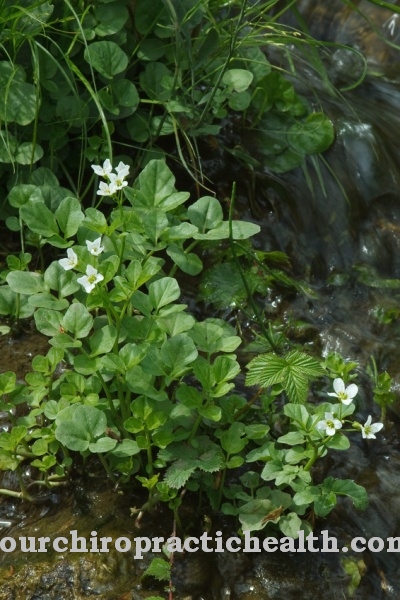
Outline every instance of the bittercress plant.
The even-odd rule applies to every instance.
[[[231,245],[257,234],[260,227],[246,221],[224,220],[222,205],[212,196],[204,196],[191,203],[188,193],[176,191],[174,176],[163,160],[151,160],[132,185],[128,185],[129,166],[120,161],[114,172],[110,158],[101,165],[92,165],[100,180],[98,191],[112,202],[108,215],[93,207],[82,208],[74,197],[64,198],[52,216],[39,221],[45,203],[35,186],[20,190],[20,210],[24,227],[36,233],[38,246],[53,245],[61,255],[40,272],[28,270],[32,256],[22,253],[18,259],[8,261],[9,270],[0,289],[1,297],[18,307],[18,315],[33,316],[37,330],[49,338],[50,351],[33,359],[31,372],[26,375],[26,385],[17,384],[14,372],[0,375],[1,409],[7,411],[13,428],[0,434],[0,469],[17,471],[21,491],[0,490],[29,500],[37,487],[53,487],[67,483],[72,463],[96,457],[111,480],[129,490],[135,480],[149,495],[143,506],[131,508],[138,519],[158,502],[166,502],[179,522],[178,510],[182,500],[182,491],[203,492],[211,508],[237,517],[243,529],[254,531],[272,527],[291,537],[312,527],[305,516],[311,510],[322,518],[331,511],[340,495],[349,496],[358,509],[367,506],[366,490],[352,481],[329,477],[315,486],[311,467],[331,450],[346,450],[350,444],[346,432],[358,431],[364,439],[373,439],[383,426],[369,418],[363,425],[352,420],[358,388],[352,381],[352,368],[331,357],[324,362],[298,349],[261,354],[248,363],[247,386],[260,386],[252,399],[234,389],[241,367],[235,353],[242,341],[233,327],[217,317],[197,320],[184,304],[177,274],[196,275],[204,268],[197,249],[227,240]],[[325,380],[332,375],[334,392],[326,392],[332,402],[311,401],[310,385]],[[27,482],[23,469],[26,462],[36,469],[33,481]],[[18,404],[28,405],[27,414],[15,412]]]

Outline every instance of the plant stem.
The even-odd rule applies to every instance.
[[[310,471],[311,468],[319,456],[318,451],[316,447],[313,447],[313,454],[310,458],[306,464],[304,468],[304,471]]]

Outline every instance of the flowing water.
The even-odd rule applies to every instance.
[[[255,171],[251,209],[245,208],[246,215],[262,226],[262,249],[286,251],[292,262],[294,276],[306,279],[314,291],[314,296],[276,294],[270,302],[272,316],[308,325],[309,341],[325,354],[335,351],[360,364],[360,399],[357,414],[360,420],[369,414],[380,415],[372,403],[371,386],[363,373],[372,355],[380,370],[388,370],[400,391],[400,145],[400,52],[379,40],[378,31],[392,42],[398,41],[400,18],[362,1],[355,4],[366,10],[374,25],[332,2],[329,10],[319,2],[300,2],[314,35],[354,45],[366,53],[372,74],[357,88],[335,96],[325,89],[317,75],[297,58],[298,64],[318,91],[318,97],[336,127],[336,142],[326,154],[330,169],[320,164],[324,184],[323,188],[311,164],[308,169],[313,185],[312,192],[301,170],[277,176],[269,172],[267,165]],[[250,556],[198,555],[178,557],[174,567],[175,599],[234,600],[315,600],[337,600],[351,597],[348,587],[350,579],[343,571],[342,554],[275,554]],[[151,557],[140,563],[121,553],[105,557],[48,557],[37,566],[37,560],[11,554],[0,558],[0,600],[22,599],[61,600],[88,598],[139,600],[154,594],[163,595],[162,586],[154,589],[141,576]],[[400,401],[389,413],[390,424],[377,441],[363,441],[354,435],[350,452],[333,454],[323,467],[332,476],[353,479],[367,488],[371,502],[366,512],[356,512],[348,501],[341,502],[326,521],[319,523],[316,532],[326,529],[339,540],[339,548],[355,536],[376,537],[400,536]],[[169,514],[161,513],[152,521],[146,518],[139,533],[128,513],[138,499],[115,493],[92,473],[86,486],[78,475],[70,491],[43,497],[43,503],[31,506],[2,499],[0,506],[1,535],[59,534],[76,528],[83,536],[95,528],[101,536],[169,535],[172,527]],[[395,553],[365,551],[358,555],[348,552],[362,577],[353,597],[357,600],[400,599],[400,557]],[[33,352],[43,352],[43,338],[27,332],[20,341],[2,340],[1,371],[14,369],[16,355],[29,362]],[[327,65],[330,77],[339,86],[357,76],[357,56],[341,48],[332,49]],[[221,183],[220,193],[230,190],[232,168],[225,155],[224,162],[210,157],[210,176]],[[240,206],[248,205],[249,187],[238,181]],[[226,535],[233,534],[228,523],[218,523]],[[13,476],[5,475],[2,485],[13,484]],[[234,174],[248,181],[248,173],[238,171]],[[27,365],[20,364],[22,377]],[[246,145],[246,133],[241,142]]]

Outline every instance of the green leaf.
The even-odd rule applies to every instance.
[[[189,331],[193,326],[196,320],[189,314],[181,312],[175,312],[161,317],[161,316],[157,319],[157,323],[160,329],[165,332],[172,337],[181,333]]]
[[[113,3],[97,6],[94,11],[94,15],[98,23],[94,30],[97,35],[102,37],[112,35],[118,32],[122,29],[129,17],[129,15],[127,7],[117,2],[111,2]]]
[[[189,408],[198,408],[202,406],[203,400],[203,395],[195,388],[189,386],[183,383],[178,389],[176,393],[176,398],[183,404]]]
[[[154,282],[149,285],[149,298],[154,309],[158,311],[162,307],[173,302],[179,298],[181,293],[178,283],[174,278],[168,277],[164,277]]]
[[[168,219],[164,211],[160,209],[154,209],[148,214],[144,220],[144,224],[143,224],[145,233],[150,240],[155,244],[159,239],[162,234],[168,226]]]
[[[106,233],[108,227],[106,218],[102,212],[94,208],[88,208],[85,212],[86,216],[83,222],[84,226],[85,226],[91,230],[96,232],[102,235],[102,234]]]
[[[0,374],[0,395],[8,394],[12,392],[15,388],[16,384],[16,372],[8,371]]]
[[[52,295],[48,293],[39,293],[33,295],[29,297],[28,301],[31,306],[37,308],[43,308],[57,311],[61,311],[66,309],[70,305],[66,299],[58,299]]]
[[[135,455],[139,453],[140,449],[136,441],[128,439],[124,439],[113,449],[112,454],[113,456],[122,457],[127,457]]]
[[[96,330],[90,338],[89,343],[91,351],[90,356],[91,357],[97,356],[101,354],[106,354],[112,351],[115,342],[117,338],[117,330],[115,326],[111,325],[106,325],[100,329]]]
[[[126,79],[121,79],[116,81],[112,85],[112,89],[116,97],[119,106],[126,107],[134,110],[138,107],[140,99],[136,88],[134,84],[130,81]]]
[[[159,581],[169,581],[171,576],[171,567],[170,563],[165,560],[161,558],[153,558],[153,559],[149,566],[144,573],[143,576],[151,576],[155,577]]]
[[[263,529],[269,521],[278,522],[280,517],[280,512],[274,504],[269,499],[257,499],[249,502],[240,507],[239,520],[243,530],[252,531],[258,531]]]
[[[299,536],[298,532],[302,530],[302,522],[298,515],[293,512],[289,512],[281,517],[279,520],[279,528],[284,535],[292,538],[296,540]]]
[[[136,30],[145,38],[153,29],[157,23],[159,23],[165,13],[165,9],[161,0],[155,0],[150,3],[146,0],[138,0],[135,7],[134,15]]]
[[[226,336],[224,330],[219,325],[206,321],[195,323],[192,329],[188,333],[195,343],[198,350],[209,353],[213,353],[222,351],[227,352],[232,352],[241,344],[241,339],[237,336]]]
[[[79,373],[86,376],[91,375],[100,369],[101,364],[101,360],[97,357],[91,358],[86,356],[82,354],[79,354],[75,356],[73,363],[75,370]]]
[[[46,270],[44,274],[44,280],[46,285],[51,289],[56,291],[61,298],[64,298],[76,292],[80,287],[76,280],[76,275],[71,270],[67,271],[60,265],[58,261],[54,261]]]
[[[187,213],[189,219],[192,224],[197,227],[200,233],[205,233],[207,230],[215,228],[222,223],[223,217],[223,211],[220,203],[215,197],[206,196],[201,198],[189,207]],[[197,233],[192,236],[196,238]]]
[[[277,441],[280,443],[289,445],[294,446],[299,444],[303,444],[305,439],[303,434],[298,431],[294,431],[296,432],[290,432],[284,435],[279,437]],[[283,408],[286,408],[287,404],[286,406]]]
[[[10,192],[8,196],[8,201],[10,205],[16,208],[20,208],[22,205],[26,204],[31,197],[36,197],[41,200],[43,200],[43,198],[39,188],[35,185],[27,184],[20,184],[13,187]]]
[[[58,425],[55,432],[56,439],[72,450],[83,451],[89,448],[89,444],[93,442],[104,433],[107,425],[106,416],[101,410],[89,405],[80,405],[75,407],[72,415],[72,419],[68,418],[70,411],[67,409],[59,413],[57,419]],[[64,414],[67,418],[63,419]]]
[[[241,452],[247,443],[247,439],[244,437],[245,433],[245,428],[244,424],[239,422],[235,422],[230,426],[228,430],[223,431],[221,438],[221,445],[224,450],[229,454],[237,454]]]
[[[335,494],[348,496],[352,500],[355,507],[360,510],[365,510],[368,505],[368,495],[365,488],[348,479],[342,480],[329,477],[322,484],[325,489],[331,489]]]
[[[151,160],[145,168],[140,174],[138,178],[140,189],[136,191],[135,199],[139,204],[148,208],[153,208],[158,207],[166,211],[172,210],[187,200],[189,193],[175,191],[175,177],[163,160]]]
[[[35,87],[31,84],[24,81],[25,76],[22,69],[19,65],[14,69],[11,63],[4,61],[0,63],[0,120],[6,123],[15,122],[23,126],[27,125],[33,121],[35,117],[37,109],[37,96]]]
[[[89,450],[93,453],[103,453],[108,452],[114,449],[117,444],[117,440],[113,439],[109,437],[102,437],[95,442],[89,443]]]
[[[168,255],[173,261],[183,272],[188,274],[192,276],[196,276],[201,272],[203,268],[203,264],[200,258],[196,254],[192,253],[185,253],[179,246],[175,245],[170,245],[166,251]]]
[[[141,88],[146,92],[150,99],[164,102],[170,99],[173,91],[173,74],[163,62],[153,62],[153,61],[146,64],[144,71],[141,72],[139,78]]]
[[[38,331],[45,335],[50,336],[50,337],[60,333],[63,316],[60,312],[43,308],[39,308],[34,314],[35,324]]]
[[[24,426],[18,426],[12,428],[11,432],[4,432],[0,433],[0,447],[4,452],[0,452],[0,457],[7,456],[8,452],[15,453],[18,445],[27,435],[27,428]],[[4,466],[3,469],[12,469],[16,467],[12,467]]]
[[[48,341],[53,347],[57,347],[66,349],[69,348],[78,348],[82,346],[82,342],[78,340],[74,340],[72,337],[65,333],[53,333],[52,338]],[[36,312],[35,315],[36,317]]]
[[[32,198],[30,198],[20,209],[21,216],[30,230],[45,237],[50,237],[54,235],[58,235],[59,231],[57,223],[53,214],[42,201]]]
[[[350,446],[350,442],[348,438],[344,435],[340,433],[337,433],[325,444],[327,448],[329,448],[339,450],[347,450]]]
[[[18,164],[27,165],[32,165],[42,158],[44,153],[43,148],[39,144],[35,144],[31,142],[26,142],[19,145],[15,154],[15,160]]]
[[[336,505],[337,502],[336,495],[333,491],[323,491],[314,501],[314,510],[316,515],[320,517],[324,517],[328,515]]]
[[[263,354],[253,359],[247,366],[249,370],[246,379],[246,385],[259,385],[263,387],[268,387],[280,383],[286,392],[291,402],[298,403],[304,403],[307,398],[309,381],[325,373],[325,372],[319,361],[304,353],[296,350],[292,350],[284,358],[273,353]]]
[[[334,131],[331,121],[322,113],[312,113],[303,122],[297,122],[290,127],[287,132],[287,138],[291,147],[297,152],[305,154],[311,154],[323,152],[330,147],[334,140]]]
[[[224,382],[232,379],[238,375],[241,369],[239,364],[234,357],[223,355],[216,357],[212,367],[214,375],[217,382]]]
[[[62,200],[55,213],[55,216],[59,226],[66,239],[76,234],[84,218],[80,203],[76,198],[71,197],[67,197]]]
[[[308,424],[309,426],[309,421],[310,415],[307,410],[303,405],[295,404],[289,404],[284,405],[284,414],[288,417],[304,430],[307,430]]]
[[[115,42],[107,41],[92,42],[84,51],[84,58],[95,70],[108,79],[112,79],[116,75],[126,69],[128,65],[128,56]]]
[[[260,232],[260,226],[256,225],[256,224],[244,221],[238,221],[234,220],[231,224],[232,234],[232,239],[236,240],[247,239]],[[193,234],[193,238],[199,240],[208,240],[210,241],[215,240],[228,239],[230,236],[230,229],[229,222],[225,221],[215,228],[210,230],[206,233]]]
[[[12,271],[7,275],[6,280],[12,291],[21,294],[31,295],[46,291],[42,274],[37,273],[17,271]]]
[[[69,306],[62,320],[62,325],[64,329],[73,334],[75,339],[83,338],[87,337],[93,326],[93,318],[83,304],[79,303],[74,303]]]
[[[242,69],[230,69],[224,72],[222,79],[222,83],[239,93],[247,90],[252,82],[253,78],[253,74],[249,71]]]
[[[167,368],[169,376],[173,375],[176,377],[185,371],[185,367],[196,359],[198,355],[198,352],[192,339],[186,335],[182,334],[171,337],[166,340],[161,347],[159,357]]]
[[[179,225],[175,226],[169,227],[163,236],[163,240],[164,239],[169,242],[179,240],[186,240],[192,238],[194,234],[198,232],[198,228],[190,223],[184,222]]]
[[[174,461],[166,471],[164,479],[168,486],[172,488],[179,489],[183,487],[186,483],[192,474],[196,470],[198,461],[192,460],[179,459],[179,460]]]
[[[198,411],[201,416],[205,418],[213,421],[216,422],[220,421],[222,414],[221,408],[212,404],[204,407],[200,407]]]

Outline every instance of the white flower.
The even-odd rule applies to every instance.
[[[364,425],[365,426],[360,426],[362,433],[362,437],[365,439],[376,439],[375,433],[379,432],[383,427],[383,423],[378,422],[378,423],[371,424],[372,418],[373,417],[369,416],[368,417],[368,418]]]
[[[93,290],[97,283],[98,283],[104,279],[104,276],[97,271],[93,266],[87,265],[86,271],[86,275],[81,277],[77,279],[77,282],[81,284],[84,288],[87,293],[89,293]]]
[[[88,240],[86,240],[86,244],[89,251],[92,255],[97,256],[98,256],[103,252],[104,248],[101,244],[101,237],[92,242]]]
[[[350,384],[346,389],[344,382],[341,378],[336,378],[333,383],[333,387],[335,391],[334,393],[328,393],[329,396],[333,396],[338,398],[344,405],[349,405],[357,394],[358,392],[358,387],[354,384]]]
[[[116,168],[115,169],[116,172],[119,178],[123,179],[128,176],[130,168],[130,166],[125,164],[121,161],[120,162]]]
[[[318,422],[316,426],[318,430],[326,430],[326,435],[331,436],[335,435],[336,430],[340,429],[342,427],[342,423],[338,419],[334,418],[333,414],[329,412],[325,412],[325,420]]]
[[[58,261],[62,267],[66,270],[70,270],[76,267],[78,263],[78,257],[74,251],[73,252],[72,248],[68,248],[67,251],[67,258],[63,258]]]
[[[99,190],[97,192],[98,195],[107,196],[112,196],[118,189],[112,181],[108,182],[110,183],[104,182],[100,182],[99,186]],[[111,177],[112,173],[110,176]]]
[[[118,175],[111,173],[109,177],[110,177],[110,185],[114,185],[116,190],[119,190],[128,185],[128,182],[123,180],[125,179],[120,175]]]
[[[103,164],[103,167],[102,167],[98,165],[91,165],[92,168],[97,175],[108,178],[112,170],[112,166],[110,160],[106,159]]]

